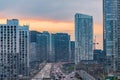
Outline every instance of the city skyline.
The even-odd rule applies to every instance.
[[[74,17],[75,13],[81,13],[91,15],[94,17],[94,32],[97,37],[97,40],[100,44],[96,47],[102,48],[102,0],[92,0],[94,1],[86,0],[76,0],[67,2],[69,1],[67,0],[57,1],[53,0],[52,3],[48,0],[38,0],[40,1],[34,0],[36,1],[28,0],[24,1],[24,0],[19,1],[15,0],[11,1],[2,0],[0,3],[2,3],[0,9],[0,23],[5,23],[6,19],[10,19],[15,18],[16,20],[16,18],[20,20],[20,24],[26,24],[30,25],[30,30],[45,31],[54,32],[52,33],[61,32],[66,32],[70,34],[72,38],[73,41],[74,39]],[[30,3],[28,4],[26,6],[26,3]],[[16,5],[11,5],[11,4],[15,4]],[[52,4],[47,4],[50,3]]]
[[[0,0],[0,80],[42,80],[46,79],[51,80],[120,80],[120,0]]]

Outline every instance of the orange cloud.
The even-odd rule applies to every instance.
[[[22,20],[21,19],[20,24],[26,24],[26,22],[29,26],[30,24],[30,30],[34,30],[42,32],[43,31],[50,31],[48,32],[53,33],[62,32],[67,33],[73,36],[71,36],[71,39],[74,40],[74,26],[73,22],[67,22],[63,21],[65,22],[56,21],[52,21],[46,20],[47,21],[43,20]]]
[[[74,40],[75,39],[74,32],[74,22],[71,22],[67,21],[69,22],[65,21],[56,21],[44,20],[40,20],[33,19],[29,20],[20,20],[21,24],[25,24],[26,23],[30,24],[30,30],[36,30],[41,32],[44,31],[49,31],[50,33],[65,32],[71,35],[71,40]],[[96,48],[99,49],[103,49],[103,37],[102,39],[103,35],[102,37],[103,28],[102,30],[102,25],[100,24],[95,23],[93,27],[94,31],[94,36],[96,36],[96,42],[100,43],[98,44],[100,45],[96,45]]]

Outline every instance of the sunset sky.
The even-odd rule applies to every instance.
[[[52,33],[61,32],[65,32],[71,35],[71,40],[74,40],[74,17],[75,13],[81,13],[90,15],[94,17],[94,35],[96,35],[97,39],[96,41],[100,43],[99,44],[97,47],[102,49],[102,43],[103,45],[102,36],[102,0],[0,0],[0,23],[2,23],[2,24],[6,22],[6,19],[18,19],[20,20],[20,24],[23,25],[25,24],[30,25],[30,30],[44,31],[48,31]]]

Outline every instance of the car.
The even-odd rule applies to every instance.
[[[63,75],[62,72],[61,75]]]
[[[65,78],[65,76],[62,77]]]
[[[74,78],[72,76],[69,78]]]
[[[60,79],[63,77],[59,76]]]

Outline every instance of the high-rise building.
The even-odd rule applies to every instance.
[[[38,60],[37,59],[37,34],[41,33],[40,32],[34,31],[30,31],[30,48],[29,52],[30,50],[29,56],[30,64],[30,68],[31,70],[35,68],[36,68],[37,65],[40,64]]]
[[[37,42],[37,34],[41,33],[40,32],[34,31],[30,31],[30,43],[35,42]]]
[[[19,62],[18,60],[18,64],[19,70],[18,68],[19,73],[18,71],[19,75],[22,75],[24,77],[29,77],[29,27],[27,26],[18,26],[18,30],[19,38],[18,36],[19,42],[19,51],[18,58]]]
[[[80,62],[80,60],[93,60],[93,17],[88,15],[82,14],[77,13],[76,15],[75,13],[75,62],[76,64]]]
[[[117,53],[117,60],[116,64],[117,62],[116,66],[116,70],[120,72],[120,0],[117,0],[117,11],[118,9],[117,14],[117,25],[115,33],[116,31],[117,33],[116,32],[117,36],[116,34],[117,38],[117,41],[115,46],[117,47],[113,49],[118,49],[114,51],[117,51],[113,54]]]
[[[30,56],[33,56],[29,58],[31,59],[29,60],[35,60],[31,62],[34,63],[31,65],[35,64],[39,64],[40,62],[47,61],[51,61],[49,60],[50,58],[50,33],[47,31],[40,32],[34,31],[30,31],[30,42],[31,46],[29,46],[33,49],[30,49]]]
[[[103,24],[104,22],[103,27],[103,39],[104,45],[103,43],[104,47],[104,52],[106,53],[106,57],[107,61],[106,60],[107,68],[108,69],[110,70],[108,71],[114,71],[119,70],[120,72],[120,42],[119,38],[120,40],[120,34],[119,36],[120,32],[120,0],[103,0],[103,22],[104,20]]]
[[[43,33],[46,37],[47,35],[47,59],[50,63],[51,59],[50,60],[51,56],[50,58],[51,55],[50,52],[51,54],[50,49],[50,33],[47,31],[43,31]]]
[[[54,57],[56,63],[57,62],[64,62],[69,61],[70,57],[70,35],[69,35],[66,33],[55,33],[57,34],[52,34],[52,51],[53,49],[52,53]]]
[[[75,60],[75,41],[71,41],[71,46],[70,47],[71,49],[70,60],[72,62],[76,61]]]
[[[102,50],[98,49],[95,49],[94,52],[94,61],[98,61],[96,62],[102,65],[103,64],[105,64],[105,54]]]
[[[51,34],[50,39],[50,60],[51,62],[55,62],[55,34]]]
[[[43,33],[39,33],[38,35],[37,33],[37,60],[41,62],[46,61],[48,61],[48,51],[49,53],[48,48],[48,36],[47,35]]]
[[[7,20],[7,24],[0,24],[0,80],[17,80],[19,76],[20,75],[24,77],[28,77],[29,75],[29,27],[27,26],[19,26],[19,21],[17,19],[13,19],[11,20]]]
[[[37,63],[37,46],[36,42],[31,42],[30,45],[30,49],[29,58],[30,66],[33,70],[33,67],[37,66],[36,65],[36,63],[40,64],[39,63],[38,61]]]

